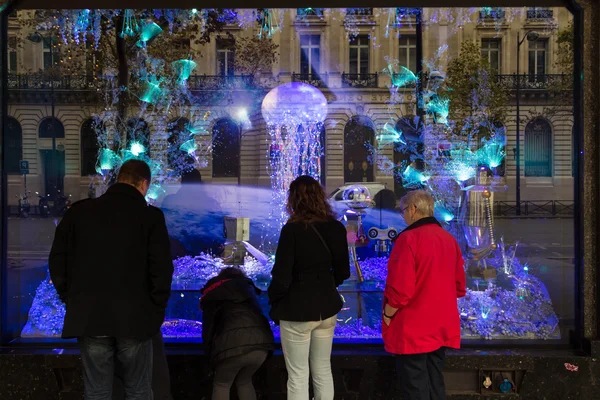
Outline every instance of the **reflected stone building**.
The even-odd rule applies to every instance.
[[[366,8],[345,10],[291,9],[283,14],[281,31],[272,36],[280,54],[272,69],[253,76],[235,75],[236,55],[229,36],[255,34],[252,30],[229,26],[200,50],[203,55],[187,84],[200,101],[191,107],[194,115],[208,115],[196,126],[206,130],[205,140],[212,148],[208,164],[201,171],[204,180],[209,182],[251,185],[269,185],[269,134],[260,113],[260,102],[268,90],[280,84],[293,81],[309,83],[321,89],[329,103],[328,116],[323,127],[325,156],[323,180],[329,193],[344,182],[375,181],[384,183],[399,195],[402,191],[397,180],[371,163],[365,141],[376,146],[377,134],[385,123],[393,122],[405,133],[412,131],[416,108],[414,88],[404,88],[403,103],[390,105],[390,77],[381,73],[388,64],[386,59],[395,60],[415,72],[417,66],[414,21],[408,12],[407,22],[399,27],[389,27],[389,10]],[[448,56],[457,57],[461,42],[470,40],[480,43],[482,54],[498,72],[498,77],[511,88],[508,118],[503,123],[507,132],[505,178],[509,191],[497,196],[496,200],[515,201],[516,125],[515,88],[520,85],[522,200],[572,200],[572,107],[561,97],[553,96],[551,88],[561,84],[570,89],[571,77],[562,75],[555,65],[558,31],[568,26],[570,16],[565,8],[529,9],[513,20],[501,9],[486,10],[472,17],[472,22],[459,29],[449,22],[423,22],[423,58],[430,60],[441,46],[448,45]],[[56,168],[57,185],[75,198],[85,198],[95,170],[97,144],[91,122],[92,115],[103,112],[105,105],[99,89],[115,80],[112,71],[96,71],[96,54],[87,54],[78,73],[56,76],[45,72],[63,55],[51,50],[52,42],[29,40],[31,33],[13,17],[9,30],[10,97],[7,142],[10,204],[16,204],[15,196],[23,191],[23,178],[20,174],[19,160],[29,160],[28,190],[48,193],[53,185],[51,168]],[[160,138],[154,141],[155,151],[179,145],[174,135],[189,123],[189,115],[178,115],[173,109],[166,121],[130,119],[131,130]],[[531,30],[540,32],[540,39],[521,45],[520,77],[516,75],[517,36]],[[396,163],[402,160],[390,146],[384,154]],[[249,122],[241,123],[238,116],[247,110]],[[425,20],[431,21],[433,10],[424,10]],[[51,119],[53,104],[55,120]]]

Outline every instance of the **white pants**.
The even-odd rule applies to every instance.
[[[280,321],[280,334],[284,357],[288,374],[287,395],[287,400],[309,400],[309,374],[312,374],[313,387],[315,400],[334,400],[334,387],[331,366],[331,354],[334,331],[337,315],[322,321],[297,322],[285,321]]]

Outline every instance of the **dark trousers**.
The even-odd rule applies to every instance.
[[[154,400],[174,400],[171,394],[170,379],[170,375],[165,352],[162,333],[158,332],[152,339],[152,352],[153,356],[152,373],[152,389],[154,396]],[[124,400],[125,396],[123,380],[123,374],[121,369],[118,365],[115,372],[115,378],[113,390],[113,400]]]
[[[152,371],[152,343],[150,339],[143,341],[126,338],[104,337],[83,337],[78,339],[83,364],[85,400],[112,400],[113,383],[116,364],[122,368],[125,394],[126,400],[152,400],[153,396],[151,387]]]
[[[420,354],[402,355],[397,355],[397,371],[402,387],[404,400],[444,400],[446,399],[443,375],[443,367],[445,356],[445,348],[433,352]]]
[[[268,353],[267,351],[257,350],[241,356],[229,358],[223,361],[217,365],[214,376],[212,400],[228,400],[230,397],[231,384],[235,383],[237,390],[239,400],[256,400],[256,393],[252,382],[252,378],[254,374],[266,360]]]

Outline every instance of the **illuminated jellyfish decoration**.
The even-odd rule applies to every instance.
[[[111,170],[120,167],[122,160],[114,151],[104,148],[99,151],[99,156],[96,165],[96,172],[104,176]]]
[[[198,147],[195,139],[191,139],[187,141],[186,141],[180,145],[179,149],[189,155],[194,155]]]
[[[381,132],[377,136],[377,140],[380,148],[384,147],[391,144],[400,143],[404,145],[407,144],[402,134],[402,130],[397,130],[389,123],[385,123]]]
[[[502,164],[502,162],[506,155],[504,148],[504,135],[496,135],[488,140],[484,139],[483,144],[476,152],[479,163],[488,167],[493,170]]]
[[[163,94],[163,90],[159,86],[163,79],[159,80],[153,79],[144,81],[143,86],[143,92],[139,99],[147,103],[154,104],[159,101]]]
[[[434,118],[436,123],[447,124],[448,120],[450,100],[446,97],[435,96],[431,101],[427,103],[426,107],[426,111],[430,113],[434,114]]]
[[[145,46],[148,42],[154,38],[162,32],[162,28],[153,21],[147,21],[141,30],[140,37],[136,45],[141,48]]]
[[[197,63],[196,63],[190,59],[184,59],[173,62],[172,65],[174,72],[177,76],[177,83],[181,84],[185,83],[190,76],[193,71],[197,66]]]
[[[385,68],[381,73],[388,75],[391,79],[392,86],[396,89],[410,85],[418,80],[417,76],[411,71],[407,68],[403,66],[399,66],[399,71],[395,73],[395,68],[394,64],[389,63],[387,68]]]
[[[417,189],[422,187],[426,185],[428,180],[430,179],[430,176],[426,175],[409,165],[402,173],[403,186],[407,189]]]
[[[133,10],[127,9],[124,13],[123,19],[124,19],[121,33],[119,34],[121,38],[128,36],[133,37],[139,30],[139,25],[137,21],[137,17],[135,15]]]
[[[131,145],[129,150],[134,157],[139,157],[144,153],[146,152],[146,149],[144,145],[138,141],[132,141]]]
[[[146,196],[150,201],[155,201],[162,195],[166,193],[166,191],[159,185],[154,183],[150,185],[150,186]]]
[[[476,176],[477,170],[477,157],[473,152],[467,149],[450,150],[451,160],[446,165],[447,172],[460,184]]]
[[[447,223],[451,222],[455,217],[453,213],[450,210],[442,201],[439,200],[435,202],[434,207],[434,215],[438,220],[443,221]]]

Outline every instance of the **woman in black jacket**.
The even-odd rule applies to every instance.
[[[290,218],[281,232],[272,273],[272,281],[268,290],[271,306],[270,316],[281,326],[281,341],[288,374],[287,392],[288,400],[309,400],[309,374],[312,375],[315,398],[322,400],[334,400],[334,389],[330,359],[337,314],[344,305],[336,288],[350,277],[350,271],[347,238],[345,226],[335,219],[322,187],[316,180],[308,176],[301,176],[291,183],[287,206]]]
[[[217,277],[210,279],[201,291],[202,295],[200,305],[203,312],[203,340],[211,367],[215,368],[212,400],[229,399],[231,386],[235,382],[240,400],[256,400],[256,395],[251,378],[264,362],[274,346],[273,334],[268,321],[261,311],[256,295],[262,293],[243,272],[236,268],[224,268]]]

